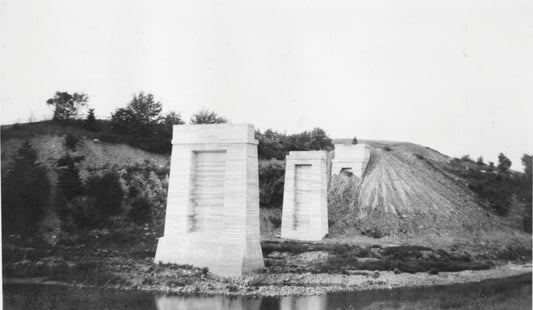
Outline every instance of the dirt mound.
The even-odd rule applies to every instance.
[[[448,157],[428,148],[409,143],[397,143],[382,141],[364,141],[372,147],[370,161],[361,179],[351,175],[332,176],[328,198],[330,222],[330,232],[332,236],[338,236],[356,233],[361,233],[375,237],[431,233],[471,233],[477,231],[504,228],[504,221],[485,209],[480,205],[476,196],[459,178],[447,172]]]

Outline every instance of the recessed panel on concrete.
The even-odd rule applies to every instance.
[[[290,152],[286,159],[286,164],[284,194],[282,216],[281,237],[289,239],[306,240],[321,240],[328,232],[327,197],[327,184],[326,151],[306,151],[304,152]]]
[[[156,262],[183,264],[191,264],[198,267],[207,267],[214,273],[225,276],[236,276],[264,267],[263,257],[260,245],[257,142],[254,138],[254,126],[247,124],[218,124],[214,125],[176,125],[173,130],[173,142],[164,235],[159,240],[155,258]]]
[[[193,211],[192,227],[191,231],[198,232],[221,231],[223,222],[224,200],[226,165],[226,151],[200,151],[194,152],[191,194],[191,201],[193,204]]]
[[[370,156],[370,149],[367,145],[363,144],[340,144],[334,144],[335,150],[335,156],[332,162],[332,169],[331,173],[338,175],[343,171],[350,172],[357,177],[360,178],[362,177],[366,169]]]

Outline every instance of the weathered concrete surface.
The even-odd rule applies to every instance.
[[[260,244],[258,171],[257,142],[254,138],[254,127],[249,124],[217,124],[215,125],[182,125],[174,126],[170,174],[164,235],[159,241],[155,258],[156,262],[183,264],[190,264],[200,267],[206,266],[214,273],[225,276],[235,276],[264,267],[263,257]]]
[[[339,143],[334,145],[335,149],[335,156],[332,162],[332,174],[339,175],[342,170],[346,170],[353,173],[356,177],[361,178],[365,171],[370,157],[370,148],[365,144],[355,144],[357,145],[349,144]]]
[[[281,238],[304,240],[321,240],[328,232],[327,191],[327,182],[326,151],[307,151],[305,152],[290,152],[286,159],[286,166],[282,217]]]

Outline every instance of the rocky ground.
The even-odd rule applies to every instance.
[[[104,232],[93,232],[85,239],[69,243],[61,242],[52,247],[36,241],[23,243],[15,238],[6,238],[3,243],[3,262],[4,282],[17,281],[65,283],[71,285],[91,285],[107,287],[171,292],[179,294],[196,294],[255,295],[269,296],[278,295],[310,295],[336,291],[365,290],[369,289],[450,284],[480,281],[486,279],[507,277],[531,272],[531,249],[510,245],[500,251],[487,249],[474,251],[459,244],[443,249],[439,249],[423,246],[399,245],[393,240],[358,245],[333,241],[314,243],[293,242],[276,239],[264,240],[262,245],[266,266],[264,270],[237,278],[222,278],[210,273],[207,268],[197,268],[187,265],[157,264],[153,262],[155,251],[155,236],[149,233],[136,233],[143,238],[125,237],[121,239]]]

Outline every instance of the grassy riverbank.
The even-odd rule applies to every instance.
[[[312,243],[275,240],[263,240],[262,245],[266,268],[259,272],[232,279],[222,278],[210,273],[207,268],[198,268],[187,265],[159,264],[153,262],[156,246],[156,236],[141,231],[119,237],[108,233],[95,233],[71,242],[61,242],[52,247],[37,241],[22,241],[18,239],[5,239],[3,243],[3,276],[8,279],[38,279],[42,281],[58,281],[63,283],[160,291],[170,291],[182,294],[194,294],[267,295],[318,294],[333,291],[360,290],[408,286],[421,286],[459,283],[511,276],[531,272],[530,265],[523,265],[531,261],[531,252],[528,248],[510,247],[483,253],[470,254],[462,248],[437,249],[426,246],[369,244],[361,245],[328,242]]]

